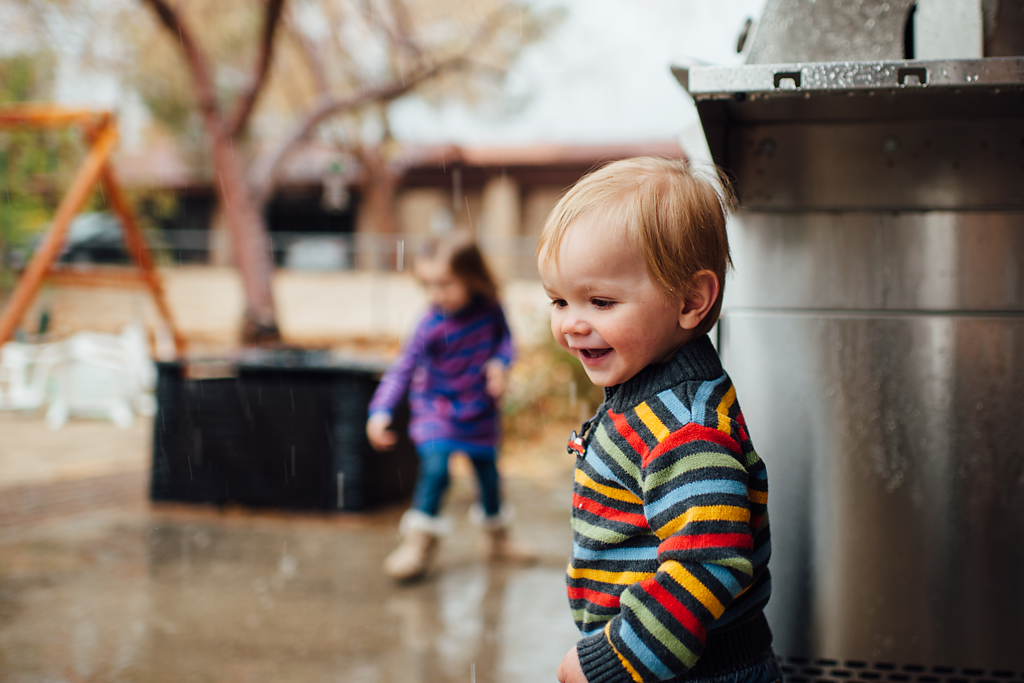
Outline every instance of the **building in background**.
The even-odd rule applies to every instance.
[[[420,240],[455,229],[473,230],[503,280],[535,276],[534,242],[545,217],[563,192],[587,172],[612,160],[643,155],[682,157],[684,152],[675,141],[597,145],[527,145],[515,147],[410,146],[389,166],[396,183],[393,211],[397,231],[384,233],[363,200],[363,178],[358,168],[331,148],[310,145],[297,152],[284,167],[278,189],[267,209],[277,266],[302,270],[387,269],[404,266]],[[118,170],[129,186],[168,189],[177,197],[176,213],[163,221],[162,239],[172,263],[229,263],[225,230],[217,228],[215,197],[211,183],[187,167],[169,147],[155,147],[139,157],[121,159]]]

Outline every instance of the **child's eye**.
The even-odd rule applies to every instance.
[[[566,300],[558,299],[551,299],[550,305],[555,308],[564,308],[567,304]]]
[[[602,299],[592,299],[591,302],[596,308],[601,309],[605,309],[609,308],[613,306],[613,302],[608,300]]]

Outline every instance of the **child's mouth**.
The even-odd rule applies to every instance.
[[[603,349],[580,349],[580,355],[588,359],[596,359],[600,358],[609,353],[611,349],[607,348]]]

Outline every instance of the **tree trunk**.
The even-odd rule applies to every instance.
[[[219,125],[208,126],[208,132],[213,139],[213,159],[221,202],[221,210],[229,228],[235,260],[242,279],[245,305],[241,335],[243,345],[280,343],[280,333],[277,325],[272,288],[273,265],[269,235],[260,207],[248,188],[241,160],[235,154],[232,141]]]
[[[272,345],[280,342],[272,292],[273,265],[269,237],[260,206],[248,187],[242,161],[235,155],[233,143],[251,113],[267,75],[272,56],[274,37],[285,0],[268,0],[260,53],[251,83],[236,104],[236,109],[226,122],[220,110],[211,70],[200,46],[178,12],[178,8],[167,0],[143,0],[150,5],[163,25],[179,42],[193,77],[199,109],[213,158],[217,193],[231,236],[232,248],[242,279],[245,304],[241,334],[241,343]]]

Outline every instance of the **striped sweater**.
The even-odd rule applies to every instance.
[[[568,594],[574,618],[583,636],[576,649],[589,683],[678,680],[728,671],[758,661],[769,650],[772,636],[762,613],[771,591],[767,565],[770,553],[766,470],[752,446],[734,389],[706,335],[682,347],[667,364],[648,367],[626,382],[609,390],[598,414],[584,426],[584,437],[570,440],[570,449],[577,451],[573,503],[574,549],[567,573]]]
[[[498,359],[507,365],[512,363],[514,352],[511,336],[500,304],[477,297],[468,306],[453,314],[446,314],[438,307],[431,308],[421,320],[398,356],[385,373],[369,404],[369,413],[393,413],[408,392],[411,416],[409,430],[410,438],[418,444],[440,439],[453,440],[473,446],[495,447],[499,436],[499,416],[495,400],[487,394],[484,366],[490,359]]]

